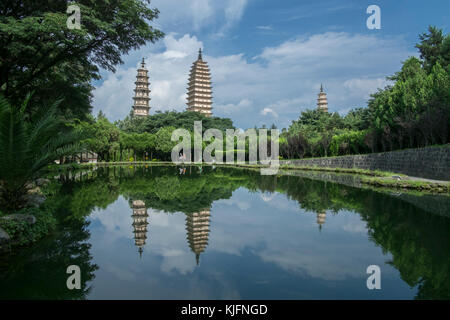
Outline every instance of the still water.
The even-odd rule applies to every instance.
[[[0,257],[0,299],[281,299],[422,299],[450,297],[450,219],[446,215],[450,210],[448,197],[403,195],[399,193],[380,192],[296,176],[261,176],[259,172],[240,169],[204,167],[189,167],[184,170],[172,167],[117,167],[102,168],[73,177],[60,175],[51,186],[52,194],[45,205],[58,216],[59,226],[53,234],[31,247],[16,251],[13,255]],[[81,270],[81,290],[68,290],[66,268],[76,264]],[[381,290],[369,290],[366,283],[369,276],[366,272],[369,265],[378,265],[381,271]]]

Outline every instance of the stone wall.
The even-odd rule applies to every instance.
[[[280,164],[286,164],[302,166],[311,166],[341,168],[352,168],[376,170],[386,171],[405,174],[411,176],[432,179],[450,181],[450,144],[444,146],[402,150],[392,152],[345,156],[324,158],[316,158],[296,160],[286,160],[280,161]]]

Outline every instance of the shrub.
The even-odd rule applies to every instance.
[[[15,213],[31,215],[35,216],[36,220],[35,224],[31,225],[27,221],[7,220],[0,219],[0,225],[10,236],[12,240],[13,244],[23,246],[35,242],[41,238],[49,233],[55,227],[56,223],[56,219],[50,213],[41,210],[37,208],[27,208]]]

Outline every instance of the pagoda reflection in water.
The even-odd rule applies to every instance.
[[[186,224],[187,238],[189,246],[194,253],[195,253],[197,266],[199,265],[200,255],[203,251],[204,252],[208,244],[209,235],[210,229],[210,209],[206,209],[199,212],[194,213],[186,214]]]
[[[147,219],[148,215],[147,210],[145,203],[141,200],[133,200],[132,203],[133,215],[132,213],[133,223],[132,222],[135,244],[138,248],[138,252],[142,258],[143,248],[145,245],[147,237],[147,226],[148,224]]]
[[[322,230],[322,226],[323,226],[326,220],[326,212],[324,211],[322,212],[317,212],[317,223],[319,227],[319,230]]]

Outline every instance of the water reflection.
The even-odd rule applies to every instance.
[[[199,212],[191,213],[186,215],[186,224],[187,238],[189,245],[190,249],[195,253],[196,263],[199,266],[200,254],[204,252],[208,244],[208,241],[210,229],[210,209],[206,209]]]
[[[319,212],[321,211],[317,212],[317,223],[319,227],[320,232],[322,230],[322,226],[325,224],[326,218],[326,213],[325,211]]]
[[[133,223],[133,231],[135,242],[135,246],[138,247],[138,251],[141,258],[142,257],[143,249],[146,243],[147,237],[147,225],[149,224],[147,221],[148,216],[146,207],[145,203],[141,200],[133,200],[132,203],[133,215],[132,213]]]
[[[450,298],[450,246],[449,197],[434,196],[394,195],[297,176],[260,176],[258,172],[226,168],[188,167],[180,174],[179,168],[151,167],[101,168],[94,172],[62,177],[54,187],[56,194],[45,203],[48,209],[57,213],[62,225],[54,236],[14,256],[0,258],[0,298],[27,298],[46,297],[83,299],[88,298],[289,298]],[[71,264],[81,264],[83,273],[83,292],[65,292],[65,268]],[[365,268],[371,264],[379,264],[383,271],[383,291],[370,293],[365,286]],[[43,281],[33,282],[32,274],[39,274]],[[47,284],[58,278],[54,286]]]

